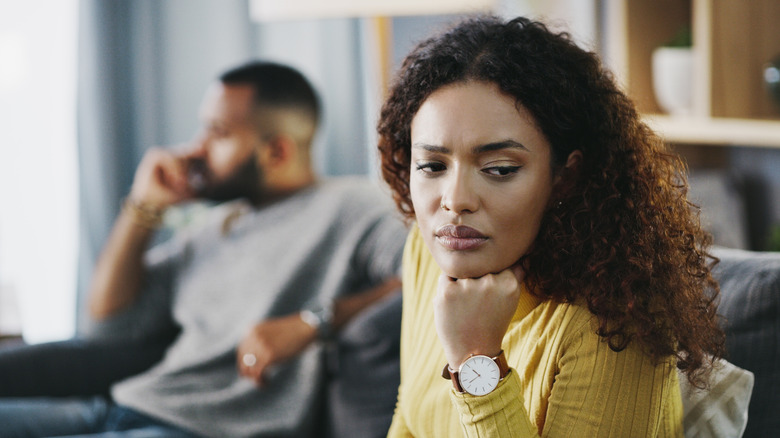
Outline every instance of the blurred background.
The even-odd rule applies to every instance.
[[[289,64],[301,70],[319,90],[324,105],[324,124],[314,145],[317,168],[322,175],[362,174],[377,178],[374,126],[387,84],[406,53],[420,40],[469,13],[488,12],[507,17],[525,15],[542,19],[557,29],[568,30],[582,47],[599,52],[653,127],[689,161],[693,200],[703,207],[703,220],[719,245],[756,250],[780,250],[780,102],[773,102],[773,55],[780,55],[780,36],[774,25],[780,18],[780,2],[725,0],[509,0],[389,1],[195,0],[0,0],[0,337],[21,335],[30,343],[69,338],[79,331],[83,296],[94,264],[140,159],[147,147],[186,143],[198,129],[198,108],[205,88],[223,70],[257,57]],[[655,50],[668,45],[687,28],[689,39],[674,43],[693,52],[692,67],[672,67],[692,97],[672,108],[659,98],[653,84]]]

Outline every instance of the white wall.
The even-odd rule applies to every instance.
[[[0,307],[0,331],[18,331],[20,321],[25,340],[32,343],[70,337],[75,331],[75,307],[77,240],[77,208],[75,126],[75,100],[77,0],[40,0],[4,1],[0,2],[0,140]]]

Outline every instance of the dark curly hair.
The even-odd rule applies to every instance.
[[[707,251],[712,239],[700,227],[698,209],[687,200],[686,167],[641,120],[631,100],[618,89],[611,74],[603,68],[597,56],[578,47],[567,33],[554,34],[544,24],[520,17],[507,22],[495,17],[478,17],[464,21],[448,31],[419,44],[405,60],[382,109],[378,129],[382,172],[402,213],[411,220],[415,217],[409,189],[411,148],[410,123],[421,105],[433,91],[452,83],[478,81],[493,83],[531,112],[552,148],[552,169],[564,172],[551,197],[535,243],[523,259],[529,291],[547,299],[584,302],[599,321],[598,332],[616,352],[625,349],[630,342],[637,342],[656,362],[676,355],[677,365],[695,386],[704,387],[713,360],[724,355],[724,337],[716,316],[719,289],[710,272],[717,260]],[[583,158],[575,172],[563,167],[571,151],[580,150]]]

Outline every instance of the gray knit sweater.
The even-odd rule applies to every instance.
[[[236,347],[252,325],[267,318],[296,312],[311,299],[331,298],[358,292],[399,273],[406,230],[388,199],[373,183],[362,179],[344,178],[324,181],[285,200],[260,209],[250,209],[232,221],[227,234],[223,230],[224,219],[239,206],[237,202],[217,207],[205,224],[181,233],[169,242],[150,251],[146,291],[135,307],[104,326],[101,330],[132,330],[145,337],[173,322],[181,327],[181,332],[160,363],[148,371],[114,385],[111,393],[117,403],[202,435],[217,437],[267,436],[315,436],[318,432],[310,430],[321,401],[323,381],[322,345],[314,344],[298,358],[278,366],[262,390],[236,373]]]

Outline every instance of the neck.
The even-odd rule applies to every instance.
[[[314,185],[318,181],[313,173],[308,173],[292,181],[288,181],[284,183],[264,184],[266,186],[248,198],[249,202],[255,207],[263,207],[278,202],[295,194]]]

